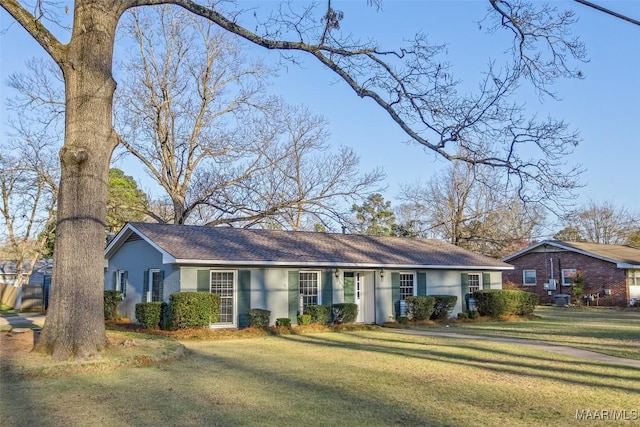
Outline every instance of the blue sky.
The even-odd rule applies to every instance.
[[[555,6],[574,10],[580,20],[574,27],[575,33],[586,43],[590,62],[581,66],[585,79],[557,83],[553,88],[562,100],[541,99],[525,87],[516,101],[526,103],[528,111],[542,117],[549,115],[563,119],[580,132],[582,140],[569,162],[582,164],[585,170],[582,179],[585,187],[579,190],[577,203],[585,203],[590,200],[611,202],[632,211],[640,212],[640,130],[640,27],[597,11],[573,1],[553,1]],[[283,95],[289,102],[308,106],[311,110],[329,118],[332,144],[352,146],[360,153],[362,169],[383,166],[388,176],[385,197],[395,202],[401,184],[429,178],[444,167],[445,162],[415,144],[407,143],[407,138],[387,116],[373,102],[361,100],[342,83],[337,82],[333,74],[311,59],[303,59],[302,66],[282,69],[272,88],[273,92]],[[488,35],[477,26],[485,14],[487,2],[479,0],[461,1],[419,1],[385,0],[381,12],[366,6],[365,0],[334,1],[334,8],[343,11],[342,31],[377,40],[382,47],[393,48],[417,31],[424,31],[434,41],[448,44],[446,60],[452,63],[454,74],[472,88],[490,59],[497,59],[508,46],[506,34]],[[0,12],[1,27],[0,77],[2,82],[1,137],[5,138],[5,101],[7,94],[4,84],[8,75],[22,69],[27,58],[45,54],[17,24],[9,25],[10,19],[6,13]],[[608,1],[598,0],[598,4],[640,20],[640,0]],[[253,48],[255,53],[269,60],[277,60],[277,54]],[[134,169],[126,173],[137,176]]]

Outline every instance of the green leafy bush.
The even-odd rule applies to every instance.
[[[353,303],[341,303],[337,304],[333,304],[332,309],[333,321],[338,324],[345,323],[352,323],[356,321],[358,312],[358,308],[357,304]]]
[[[262,309],[248,309],[248,323],[249,327],[254,327],[259,328],[268,327],[270,322],[270,318],[271,312],[270,310]]]
[[[298,324],[301,325],[307,325],[311,324],[312,320],[312,319],[311,315],[307,314],[302,314],[298,316]]]
[[[472,319],[476,319],[480,317],[480,315],[479,311],[474,309],[475,310],[470,310],[466,313],[468,313],[468,318]]]
[[[416,321],[428,320],[431,316],[433,312],[435,303],[435,298],[431,296],[409,296],[405,298],[405,302],[407,305],[407,315],[411,320]]]
[[[495,317],[507,315],[530,315],[534,311],[539,299],[537,295],[529,292],[516,290],[480,290],[473,293],[477,303],[477,309],[481,315]]]
[[[279,327],[290,327],[291,325],[291,320],[288,318],[280,318],[276,319],[276,326]]]
[[[398,318],[398,323],[402,325],[404,325],[408,324],[409,320],[410,319],[406,316],[401,316],[399,317]]]
[[[447,319],[453,310],[457,302],[457,296],[453,295],[431,295],[435,300],[433,311],[430,317],[431,320],[438,320]]]
[[[144,303],[140,303],[136,304],[135,309],[136,321],[146,329],[158,329],[161,327],[162,317],[162,311],[163,302],[148,302]]]
[[[178,292],[170,295],[170,304],[169,327],[171,329],[204,328],[208,328],[210,324],[216,322],[218,318],[220,307],[220,295],[205,292]]]
[[[469,317],[469,313],[467,312],[461,312],[457,314],[457,318],[460,319],[468,319]]]
[[[311,316],[311,322],[319,324],[328,324],[330,320],[331,312],[331,306],[327,305],[311,305],[304,308],[304,314],[307,314]]]
[[[104,320],[115,320],[120,318],[118,310],[118,304],[124,299],[123,295],[121,291],[109,290],[104,290]]]

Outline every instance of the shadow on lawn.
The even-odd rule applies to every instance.
[[[348,349],[356,351],[376,352],[405,357],[456,364],[490,370],[498,373],[532,377],[557,381],[569,384],[618,390],[629,393],[640,394],[640,373],[637,368],[581,360],[579,364],[574,364],[570,361],[560,361],[564,366],[558,366],[558,360],[553,358],[547,358],[529,355],[518,352],[512,352],[488,348],[478,343],[457,342],[452,346],[430,345],[426,350],[399,348],[394,346],[392,342],[414,345],[426,345],[395,338],[372,338],[379,341],[389,343],[389,345],[361,344],[351,344],[325,336],[307,335],[305,336],[279,336],[280,339],[291,340],[324,347],[332,347]],[[481,356],[470,358],[456,350],[462,348],[468,349],[480,352],[511,356],[519,358],[518,363]],[[597,369],[608,367],[623,370],[629,374],[622,376],[603,373]],[[627,387],[616,384],[622,381],[635,382],[636,386]],[[372,339],[371,335],[366,335],[364,339]],[[602,384],[602,380],[607,380],[607,384]],[[348,334],[359,336],[356,332]],[[446,352],[442,347],[450,349]]]

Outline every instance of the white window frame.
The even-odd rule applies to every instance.
[[[640,270],[628,270],[629,286],[640,286]]]
[[[523,286],[536,286],[537,284],[537,273],[535,269],[526,269],[522,271],[523,275]],[[526,279],[527,279],[527,273],[533,273],[533,283],[528,283]]]
[[[155,273],[159,274],[160,273],[160,269],[149,269],[148,272],[148,288],[146,298],[146,302],[153,302],[153,278]]]
[[[483,290],[482,275],[481,273],[473,272],[469,272],[471,273],[467,273],[468,279],[469,290],[468,292],[473,295],[473,293],[477,290]],[[477,287],[471,285],[472,281],[472,276],[478,278],[477,285]]]
[[[212,327],[230,327],[228,326],[237,327],[237,316],[238,318],[237,307],[238,307],[237,302],[238,275],[236,270],[210,270],[209,275],[210,282],[209,287],[210,293],[216,293],[213,290],[213,274],[232,274],[232,297],[230,298],[232,303],[232,322],[220,322],[216,320],[212,325]],[[221,308],[222,306],[222,301],[223,297],[221,295]]]
[[[117,270],[116,275],[115,291],[123,292],[123,288],[124,276],[126,275],[127,271],[128,270]],[[125,286],[126,288],[126,284],[125,282]]]
[[[417,292],[416,273],[414,272],[399,272],[400,292],[400,300],[403,301],[408,296],[416,296]],[[403,289],[409,288],[406,286],[403,287],[403,276],[408,277],[406,276],[411,276],[412,286],[412,291],[410,295],[406,292],[403,293]]]
[[[577,269],[562,269],[561,272],[561,276],[562,286],[569,287],[569,286],[573,286],[573,279],[577,273]],[[571,279],[570,283],[566,283],[564,279]],[[567,276],[572,273],[572,277]]]
[[[301,313],[303,313],[305,307],[312,304],[304,305],[304,299],[302,285],[303,280],[302,277],[303,274],[312,274],[316,276],[317,289],[316,304],[321,306],[322,302],[322,276],[319,271],[311,271],[303,270],[298,272],[298,289],[300,301],[299,302],[299,308]]]

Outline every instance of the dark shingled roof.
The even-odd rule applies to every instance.
[[[640,249],[629,246],[621,245],[612,245],[595,243],[575,242],[552,240],[547,240],[536,244],[516,253],[507,256],[504,260],[509,261],[541,246],[546,245],[554,246],[560,248],[571,251],[579,252],[592,257],[598,258],[619,264],[626,264],[634,266],[640,265]]]
[[[471,252],[439,240],[341,234],[195,226],[142,223],[130,223],[131,231],[141,234],[179,262],[200,261],[258,264],[337,266],[358,265],[363,266],[446,267],[512,269],[510,265],[498,260]],[[117,236],[115,241],[122,240],[126,236]]]

